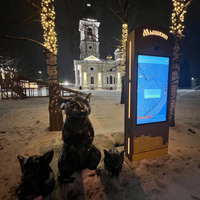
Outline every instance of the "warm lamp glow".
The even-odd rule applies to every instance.
[[[186,8],[188,7],[184,4],[185,0],[172,0],[174,9],[173,8],[172,17],[172,26],[169,28],[171,28],[170,32],[174,34],[182,34],[182,32],[184,28],[183,24],[184,22],[184,15],[186,12]]]
[[[47,49],[55,55],[57,54],[57,47],[56,42],[57,44],[57,39],[55,31],[55,14],[53,2],[55,0],[42,0],[41,4],[42,8],[41,16],[43,29],[44,29],[44,37],[45,41],[44,45],[46,49]]]
[[[125,67],[126,56],[126,45],[128,34],[128,25],[127,23],[123,23],[122,26],[122,73],[123,77],[125,74],[126,65]]]

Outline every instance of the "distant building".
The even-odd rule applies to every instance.
[[[74,60],[75,80],[75,84],[77,89],[121,89],[121,66],[122,50],[116,49],[114,53],[115,56],[114,61],[110,55],[105,59],[100,59],[99,48],[99,44],[100,44],[99,40],[98,29],[100,23],[95,20],[94,14],[88,7],[87,17],[79,21],[80,41],[80,60]]]

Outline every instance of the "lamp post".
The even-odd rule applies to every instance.
[[[39,75],[39,79],[42,79],[43,82],[43,75],[42,71],[38,71]]]

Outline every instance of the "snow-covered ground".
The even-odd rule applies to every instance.
[[[87,93],[92,92],[91,103],[92,111],[90,118],[95,130],[95,143],[100,149],[102,153],[102,158],[98,166],[101,170],[101,176],[87,176],[94,172],[86,169],[86,170],[72,174],[77,179],[74,183],[66,185],[60,185],[57,181],[57,162],[62,146],[61,132],[48,132],[48,126],[49,122],[48,117],[48,98],[36,98],[21,100],[6,100],[0,101],[0,154],[1,158],[0,167],[0,199],[17,199],[14,195],[14,191],[20,180],[21,174],[19,164],[17,159],[17,155],[21,155],[25,157],[32,155],[42,154],[50,150],[54,149],[54,156],[53,160],[50,164],[54,172],[56,183],[55,189],[47,199],[58,200],[70,199],[115,200],[129,199],[135,200],[200,200],[200,90],[178,90],[178,95],[176,107],[176,128],[170,128],[169,149],[169,154],[164,156],[132,163],[126,158],[119,178],[110,178],[104,168],[103,158],[104,156],[103,149],[108,149],[114,146],[117,140],[123,139],[124,125],[124,105],[119,104],[120,100],[120,91],[97,91],[83,91]],[[117,149],[122,150],[123,146]],[[187,130],[191,129],[194,133]],[[41,200],[41,197],[36,198]]]

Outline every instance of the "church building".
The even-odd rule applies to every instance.
[[[122,52],[119,48],[114,51],[115,59],[108,55],[106,59],[100,59],[99,46],[100,45],[99,38],[98,30],[100,23],[95,18],[92,11],[90,9],[90,3],[88,6],[87,18],[83,18],[82,20],[79,20],[80,44],[80,60],[74,60],[75,79],[76,89],[95,89],[93,90],[101,89],[111,89],[115,90],[117,89],[121,89],[121,68]]]

